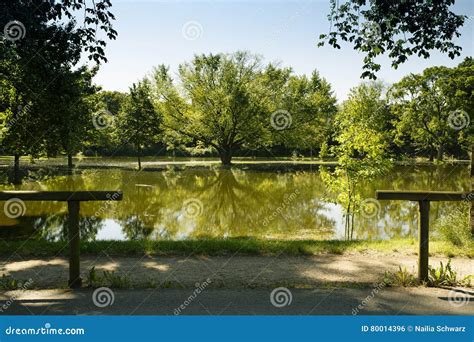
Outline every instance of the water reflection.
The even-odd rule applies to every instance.
[[[187,239],[209,237],[247,237],[293,239],[341,239],[344,235],[341,207],[331,203],[334,194],[327,193],[317,171],[313,170],[287,172],[195,167],[178,170],[171,168],[164,171],[86,170],[76,174],[40,177],[35,181],[26,182],[16,189],[55,190],[86,190],[121,189],[125,192],[123,202],[85,202],[81,204],[80,228],[83,239],[91,240],[98,239]],[[458,166],[419,167],[405,166],[396,168],[386,177],[362,186],[361,192],[364,198],[373,198],[376,189],[437,190],[466,191],[469,185],[468,167]],[[67,207],[65,203],[47,202],[26,202],[26,215],[15,219],[9,218],[0,210],[0,237],[6,239],[34,237],[50,240],[66,240]],[[357,217],[354,236],[359,239],[383,239],[416,235],[417,208],[415,203],[382,201],[380,205],[380,212],[373,218]],[[431,219],[435,221],[453,210],[453,203],[432,203]],[[186,206],[190,203],[194,205],[191,209]]]

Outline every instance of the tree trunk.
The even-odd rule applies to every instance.
[[[137,147],[138,153],[138,170],[141,170],[142,169],[141,162],[141,147],[139,146]]]
[[[74,165],[73,164],[72,153],[68,153],[67,158],[68,156],[68,168],[71,169],[72,169]]]
[[[431,162],[435,161],[434,160],[435,149],[434,146],[431,146],[429,150],[429,161]]]
[[[16,154],[14,157],[14,175],[13,180],[14,184],[21,184],[20,165],[20,155]]]
[[[223,166],[227,167],[231,165],[232,155],[232,149],[230,148],[225,148],[220,151],[220,156],[221,162]]]
[[[437,161],[442,161],[444,156],[444,145],[440,145],[438,148],[437,153]]]

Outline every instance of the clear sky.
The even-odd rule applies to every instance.
[[[327,32],[330,27],[326,17],[329,10],[329,0],[295,1],[260,0],[254,1],[208,1],[112,0],[114,13],[116,17],[115,27],[119,34],[118,39],[109,43],[105,51],[109,62],[103,65],[95,81],[107,90],[126,91],[130,85],[140,79],[152,70],[153,66],[163,63],[170,66],[172,71],[176,70],[178,64],[191,59],[194,54],[228,52],[246,50],[262,55],[266,61],[280,61],[283,66],[290,66],[299,74],[310,74],[315,68],[331,83],[339,100],[345,99],[350,88],[361,82],[360,78],[363,55],[354,52],[348,44],[339,51],[330,47],[317,48],[318,35]],[[466,56],[474,56],[474,0],[458,0],[453,8],[456,13],[465,14],[471,17],[462,29],[462,34],[457,43],[463,47],[462,57],[453,60],[437,52],[433,52],[432,57],[427,60],[414,57],[397,69],[392,71],[388,58],[381,57],[382,69],[378,74],[379,79],[391,84],[410,72],[420,72],[426,67],[438,65],[455,66]]]

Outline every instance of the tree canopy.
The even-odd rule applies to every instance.
[[[232,54],[204,55],[196,56],[191,62],[180,64],[177,83],[170,76],[168,68],[162,65],[155,69],[153,76],[154,82],[154,99],[164,115],[163,127],[168,131],[168,140],[216,149],[224,165],[229,165],[234,154],[240,148],[255,149],[268,147],[278,143],[285,143],[289,146],[311,146],[322,140],[323,127],[327,126],[329,116],[335,112],[335,101],[329,84],[315,72],[310,79],[293,74],[291,69],[280,68],[272,64],[264,66],[260,57],[246,52],[237,52]]]
[[[340,41],[351,43],[354,49],[365,54],[362,77],[376,79],[376,72],[382,67],[375,60],[377,56],[387,53],[395,69],[413,55],[429,59],[431,50],[437,50],[448,55],[452,59],[460,55],[461,47],[453,40],[461,35],[459,31],[468,17],[454,13],[450,8],[456,0],[409,0],[397,1],[375,0],[331,0],[331,6],[328,18],[330,22],[329,33],[320,35],[319,47],[327,43],[335,48],[340,49]]]
[[[438,160],[442,160],[447,148],[467,145],[468,139],[472,134],[472,125],[469,125],[474,108],[474,64],[472,58],[464,60],[457,68],[437,67],[427,68],[420,74],[410,74],[392,87],[390,94],[393,111],[397,118],[395,125],[397,142],[401,145],[413,143],[418,151],[426,151],[432,159],[435,153]]]

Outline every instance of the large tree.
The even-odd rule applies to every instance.
[[[49,115],[44,115],[48,120],[48,125],[53,129],[48,134],[45,142],[46,148],[47,155],[55,155],[61,152],[65,152],[68,158],[68,167],[71,169],[73,165],[72,157],[80,151],[82,147],[86,137],[93,128],[92,107],[91,102],[89,98],[98,91],[98,87],[94,86],[92,79],[95,74],[96,70],[90,70],[85,67],[72,71],[67,68],[63,68],[57,71],[57,77],[51,82],[49,94],[41,99],[41,103],[45,106],[44,112],[49,111]]]
[[[84,145],[88,153],[112,154],[118,152],[117,147],[120,143],[119,134],[117,126],[119,115],[127,98],[128,94],[126,93],[115,91],[106,91],[104,90],[97,93],[89,98],[90,104],[93,109],[92,122],[94,127],[95,128],[89,131]]]
[[[405,77],[393,86],[390,92],[393,110],[397,118],[396,122],[397,138],[400,144],[414,143],[416,148],[422,152],[428,152],[432,158],[434,150],[438,160],[442,160],[447,147],[453,146],[460,152],[462,147],[467,150],[468,139],[473,127],[468,125],[472,118],[474,107],[474,64],[472,59],[467,59],[456,68],[438,67],[427,68],[420,74],[412,74]]]
[[[292,146],[306,147],[314,145],[321,140],[322,128],[327,126],[327,116],[334,112],[335,101],[328,83],[315,72],[311,78],[295,76],[290,69],[281,68],[271,64],[264,66],[260,57],[244,52],[237,52],[232,54],[204,55],[197,56],[189,63],[180,64],[178,82],[174,82],[165,66],[156,67],[154,74],[154,89],[156,105],[161,108],[164,115],[164,126],[167,130],[168,140],[194,145],[215,148],[224,166],[230,165],[235,152],[242,148],[249,149],[265,148],[277,144]]]
[[[260,58],[249,54],[240,52],[230,55],[205,55],[195,56],[192,62],[181,64],[179,68],[179,78],[181,89],[181,95],[176,88],[166,68],[162,66],[156,69],[154,75],[156,86],[156,98],[163,101],[158,104],[164,107],[164,126],[170,130],[172,135],[177,134],[186,141],[205,145],[216,149],[224,165],[229,165],[235,151],[245,143],[253,146],[261,145],[266,137],[263,132],[266,121],[263,117],[267,117],[266,102],[268,96],[259,79],[262,69]]]
[[[15,170],[18,172],[20,154],[34,154],[43,149],[44,139],[52,127],[49,126],[49,114],[54,115],[49,111],[40,111],[42,99],[53,92],[51,86],[58,75],[58,71],[75,66],[79,61],[83,52],[92,60],[98,63],[106,60],[104,50],[105,42],[98,33],[103,32],[110,39],[115,39],[117,33],[112,26],[113,15],[110,11],[111,4],[110,0],[91,0],[63,1],[59,2],[38,0],[21,0],[17,1],[1,1],[0,6],[0,27],[4,28],[0,40],[0,80],[8,85],[10,101],[2,103],[0,115],[1,143],[4,148],[14,148],[15,158]],[[29,110],[21,110],[21,121],[16,117],[18,105]]]
[[[149,81],[145,80],[133,85],[130,89],[130,93],[121,109],[119,117],[119,129],[120,135],[125,142],[133,144],[137,150],[138,160],[138,169],[141,170],[141,158],[143,148],[149,146],[158,141],[158,137],[161,131],[161,124],[162,118],[160,113],[155,110],[151,98]]]

